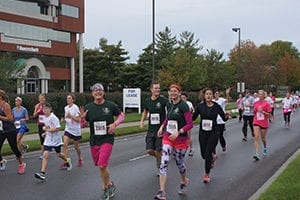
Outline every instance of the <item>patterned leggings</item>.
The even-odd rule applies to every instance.
[[[186,172],[186,167],[184,163],[184,160],[187,149],[178,149],[171,146],[167,144],[163,144],[162,150],[161,163],[160,168],[160,172],[162,175],[166,175],[168,170],[168,164],[170,161],[171,155],[174,154],[176,162],[176,164],[179,170],[180,174],[182,174]]]

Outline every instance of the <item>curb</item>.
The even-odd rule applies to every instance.
[[[298,149],[281,167],[275,172],[273,176],[268,179],[251,197],[247,200],[256,200],[260,197],[262,193],[266,191],[269,187],[276,179],[287,167],[296,157],[300,155],[300,149]]]

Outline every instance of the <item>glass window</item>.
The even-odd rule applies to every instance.
[[[70,33],[46,28],[29,25],[12,22],[4,21],[5,20],[0,20],[0,33],[3,33],[5,36],[10,37],[26,39],[32,40],[43,41],[47,42],[52,40],[53,41],[57,41],[61,42],[70,43],[71,42]]]
[[[64,4],[61,4],[61,15],[72,17],[77,18],[79,18],[79,8],[72,6]]]

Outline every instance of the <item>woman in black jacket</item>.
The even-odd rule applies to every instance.
[[[209,174],[211,169],[214,165],[215,158],[213,158],[213,152],[218,142],[219,133],[220,131],[216,121],[218,115],[220,115],[223,120],[227,122],[228,116],[227,112],[226,115],[220,105],[213,101],[213,93],[212,89],[203,89],[204,100],[199,104],[198,104],[193,115],[193,120],[196,120],[199,114],[201,118],[199,126],[199,140],[201,156],[205,161],[205,169],[204,180],[203,178],[204,183],[210,183],[210,178]]]

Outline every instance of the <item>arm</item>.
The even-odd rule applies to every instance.
[[[12,114],[10,105],[8,103],[4,103],[3,107],[2,108],[5,115],[6,116],[0,116],[0,120],[4,121],[8,121],[12,122],[14,119]]]
[[[144,121],[146,118],[148,114],[148,112],[145,108],[144,110],[141,117],[140,122],[140,127],[141,129],[144,128]]]
[[[193,124],[192,115],[190,112],[186,112],[185,114],[184,112],[185,122],[186,120],[186,125],[179,130],[179,133],[183,133],[188,131],[192,129],[193,128]]]
[[[125,117],[124,113],[122,112],[121,111],[118,115],[116,120],[112,123],[108,125],[108,132],[109,134],[113,134],[115,130],[115,129],[118,125],[124,121]]]

